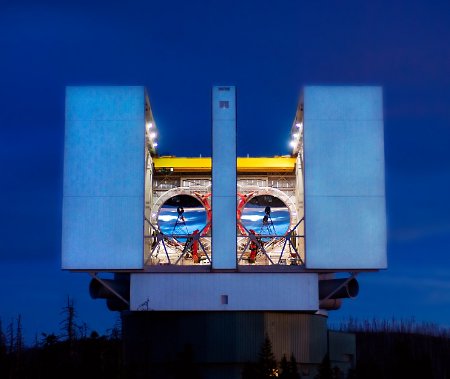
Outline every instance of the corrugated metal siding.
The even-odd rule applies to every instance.
[[[309,341],[310,345],[310,351],[309,362],[319,364],[321,363],[327,351],[327,318],[323,316],[319,316],[315,317],[311,317],[309,320],[310,324],[309,330],[311,330],[312,335]]]
[[[126,360],[138,361],[142,359],[154,362],[169,362],[175,360],[178,354],[184,350],[187,343],[192,346],[196,361],[204,363],[243,363],[251,361],[256,361],[266,333],[271,340],[275,357],[280,361],[284,353],[289,358],[292,352],[299,363],[320,363],[326,353],[327,341],[326,317],[309,314],[272,312],[132,312],[124,315],[124,340],[126,355]]]
[[[326,352],[327,346],[326,334],[327,330],[326,317],[308,314],[282,312],[278,313],[265,313],[265,328],[272,343],[274,354],[279,361],[284,354],[288,359],[293,354],[298,363],[321,361]]]
[[[132,312],[124,316],[124,342],[126,355],[125,359],[132,362],[147,360],[151,362],[167,362],[174,361],[179,353],[183,351],[186,345],[192,345],[196,361],[207,363],[219,363],[255,361],[264,337],[264,323],[263,313],[259,312]]]

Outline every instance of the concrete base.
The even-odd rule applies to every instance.
[[[274,355],[279,363],[284,354],[289,359],[292,353],[296,359],[302,378],[312,378],[316,375],[318,367],[332,344],[334,350],[330,352],[332,367],[336,366],[345,371],[353,364],[355,353],[355,340],[353,335],[338,333],[327,333],[327,318],[320,315],[292,312],[124,312],[123,316],[124,360],[127,370],[133,377],[142,378],[147,377],[168,378],[187,377],[188,372],[202,378],[241,378],[242,370],[247,362],[256,362],[266,334],[270,338]],[[330,336],[333,340],[330,345]]]

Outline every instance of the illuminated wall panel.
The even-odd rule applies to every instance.
[[[144,168],[145,108],[145,92],[143,87],[68,87],[66,93],[66,107],[63,212],[62,265],[63,269],[138,269],[143,267]]]
[[[179,311],[220,311],[281,310],[286,311],[311,310],[318,310],[318,274],[266,273],[259,274],[249,273],[221,273],[207,274],[203,273],[173,274],[131,274],[131,287],[130,310]]]
[[[306,258],[306,267],[313,269],[373,269],[386,268],[386,233],[383,123],[382,92],[380,87],[318,87],[305,87],[304,94],[305,208]]]

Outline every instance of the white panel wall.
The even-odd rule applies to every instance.
[[[66,106],[63,213],[62,248],[62,268],[67,269],[138,269],[143,267],[144,168],[145,109],[144,105],[145,95],[143,87],[68,87],[66,93]]]
[[[213,123],[212,138],[212,263],[213,269],[235,269],[237,265],[236,256],[236,205],[237,187],[236,176],[236,112],[235,87],[224,86],[222,87],[213,87],[212,106]]]
[[[221,310],[240,311],[258,310],[262,311],[277,310],[283,311],[318,310],[318,278],[317,274],[266,273],[262,274],[242,273],[191,273],[183,274],[179,273],[165,274],[131,274],[131,289],[130,310],[184,311],[217,311]],[[223,304],[223,295],[227,296],[228,304]]]
[[[311,269],[378,269],[387,267],[386,252],[386,232],[383,123],[382,92],[380,87],[318,87],[305,87],[304,95],[305,206],[306,266]]]

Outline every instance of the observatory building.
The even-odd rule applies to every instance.
[[[271,339],[276,358],[295,356],[303,378],[314,377],[318,365],[328,352],[332,364],[346,371],[354,361],[354,338],[347,334],[328,332],[326,312],[339,309],[343,299],[358,295],[357,274],[387,268],[382,91],[380,87],[357,86],[351,87],[308,86],[304,88],[291,127],[291,155],[275,157],[236,157],[236,89],[232,86],[219,86],[212,89],[212,157],[158,156],[158,128],[144,87],[67,87],[66,98],[62,256],[62,269],[89,273],[92,277],[90,292],[93,298],[105,298],[109,309],[122,312],[126,362],[141,376],[152,373],[159,377],[171,376],[170,367],[186,349],[191,348],[204,377],[239,377],[246,362],[255,361],[265,335]]]

